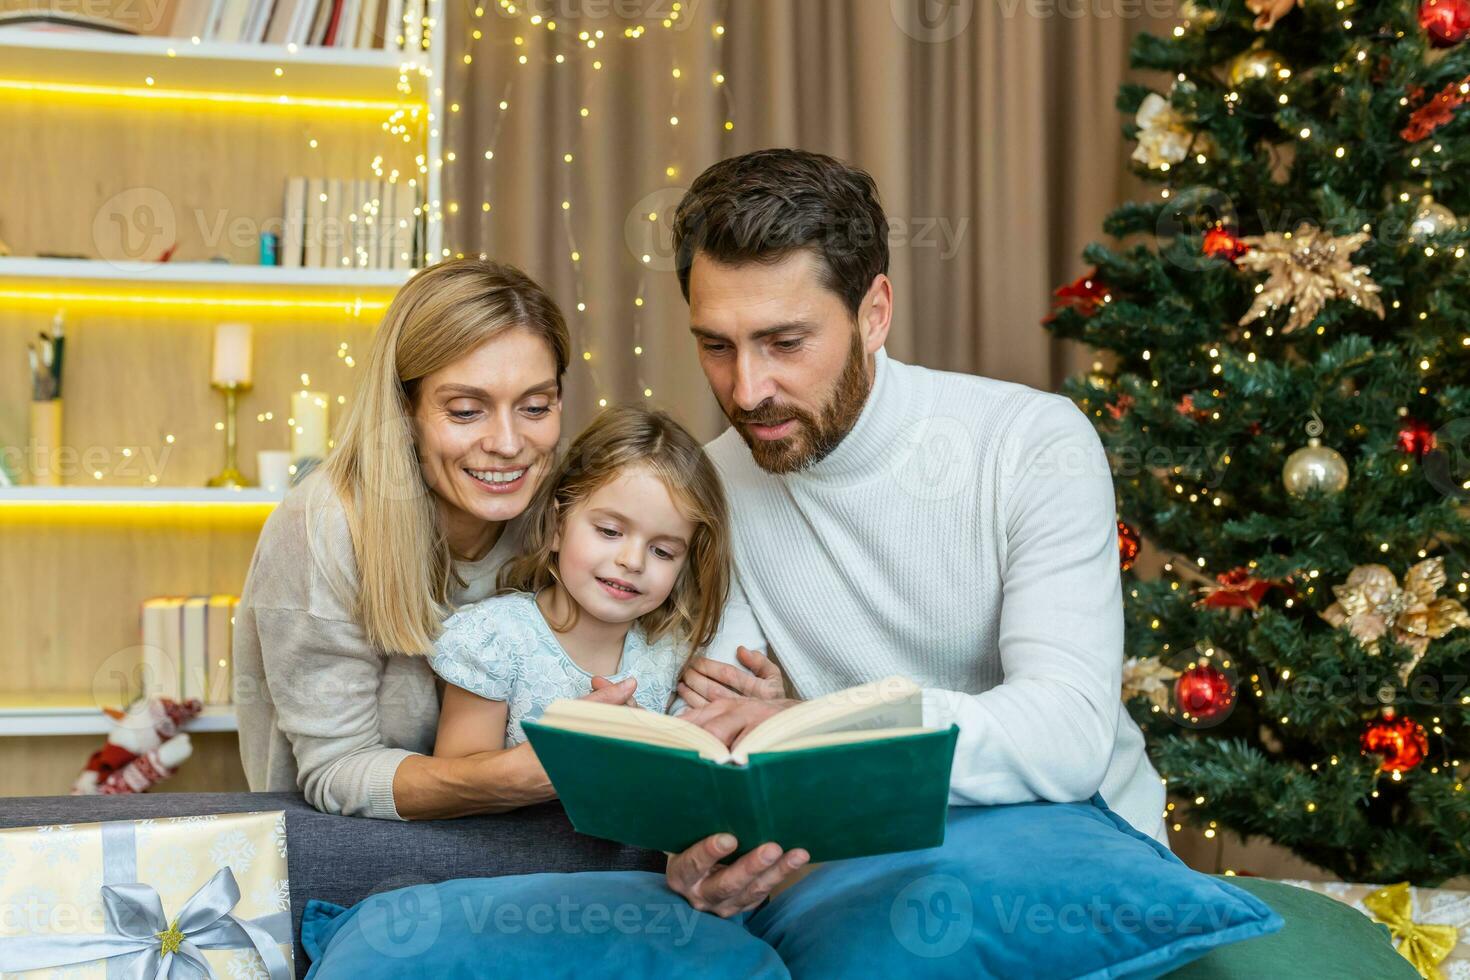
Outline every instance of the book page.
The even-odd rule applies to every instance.
[[[752,753],[785,749],[789,740],[838,732],[850,732],[874,729],[912,728],[922,727],[922,690],[912,681],[898,674],[884,679],[829,694],[778,713],[757,726],[732,747],[731,756],[736,763],[744,764]]]
[[[904,727],[900,728],[885,728],[832,732],[816,735],[805,736],[784,740],[778,749],[782,752],[795,751],[804,749],[825,747],[891,738],[903,737],[927,733],[933,730],[921,727]]]
[[[717,762],[730,760],[730,752],[718,738],[696,725],[681,719],[633,707],[580,700],[559,699],[550,703],[537,721],[548,726],[588,734],[657,746],[698,751],[701,757]]]

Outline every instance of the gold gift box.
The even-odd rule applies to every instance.
[[[256,939],[275,940],[288,977],[294,975],[284,812],[271,811],[33,827],[0,830],[0,969],[6,977],[107,978],[110,961],[114,972],[136,956],[163,956],[182,939],[203,943],[235,929],[221,918],[209,933],[159,937],[159,949],[15,972],[14,965],[40,947],[55,950],[76,942],[77,955],[85,955],[84,939],[118,935],[110,929],[102,887],[140,883],[156,890],[167,928],[178,928],[177,918],[197,894],[196,907],[228,886],[221,882],[232,877],[240,897],[227,914],[254,927]],[[230,948],[192,947],[216,976],[270,979],[271,973],[260,953],[247,941]],[[174,954],[172,976],[198,975],[184,971],[189,950]],[[149,905],[147,889],[123,890],[144,897],[142,905]]]

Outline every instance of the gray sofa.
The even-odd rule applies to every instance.
[[[489,877],[546,871],[641,870],[663,872],[665,856],[577,834],[558,803],[536,805],[507,814],[429,821],[401,822],[326,815],[310,807],[299,795],[286,793],[159,793],[138,795],[0,798],[0,828],[219,813],[284,810],[287,818],[288,866],[298,976],[304,975],[309,964],[299,943],[301,914],[307,901],[314,898],[349,906],[372,894],[414,884],[463,877]]]

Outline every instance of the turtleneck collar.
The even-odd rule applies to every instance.
[[[907,423],[912,393],[896,377],[885,348],[880,348],[875,354],[875,378],[862,410],[854,425],[830,454],[815,465],[795,473],[787,475],[787,479],[808,480],[818,482],[847,481],[856,476],[874,475],[890,458]]]

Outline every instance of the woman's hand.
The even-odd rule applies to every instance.
[[[629,703],[636,689],[637,679],[630,677],[621,682],[615,683],[602,676],[593,676],[592,681],[593,690],[579,699],[612,704],[625,704]],[[547,786],[551,786],[550,780],[536,755],[529,741],[517,747],[530,753],[535,769]],[[557,794],[552,786],[551,798],[555,798]]]
[[[630,677],[615,683],[602,676],[594,676],[591,681],[593,689],[591,693],[584,695],[579,699],[612,704],[628,704],[636,691],[637,683],[636,678]]]
[[[722,698],[752,698],[764,700],[781,700],[785,693],[784,678],[778,666],[764,653],[741,646],[737,650],[737,658],[749,671],[706,657],[692,657],[678,684],[678,694],[690,708],[700,708]]]

